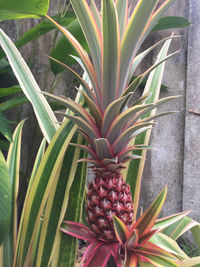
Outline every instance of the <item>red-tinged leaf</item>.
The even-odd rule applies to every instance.
[[[80,239],[91,241],[95,239],[96,237],[94,233],[87,227],[79,223],[67,221],[63,221],[63,222],[60,228],[61,231],[68,234]]]
[[[139,235],[144,234],[151,230],[155,223],[155,221],[157,217],[158,216],[166,198],[167,190],[167,186],[165,186],[165,187],[154,201],[152,204],[145,212],[136,222],[134,226],[134,228],[139,230]]]
[[[136,229],[134,229],[131,234],[131,236],[130,236],[128,241],[127,242],[127,247],[129,247],[131,249],[136,249],[134,248],[138,245],[139,237],[138,230]]]
[[[125,267],[137,267],[137,261],[138,263],[137,255],[134,253],[128,252],[127,257],[125,264]]]
[[[98,159],[112,158],[114,157],[114,156],[111,145],[110,144],[108,140],[104,138],[99,138],[94,140],[95,144],[95,149]]]
[[[54,61],[60,65],[64,67],[68,70],[76,77],[83,87],[86,92],[88,96],[92,101],[96,102],[96,98],[86,82],[82,77],[81,79],[81,76],[71,68],[62,62],[61,62],[58,60],[52,57],[49,57],[50,59]]]
[[[154,244],[158,246],[168,252],[176,256],[179,260],[183,260],[189,257],[185,254],[185,253],[179,246],[176,241],[172,239],[166,235],[162,233],[156,233],[149,241]]]
[[[101,68],[101,34],[98,26],[98,22],[95,20],[99,18],[97,14],[96,19],[95,18],[86,0],[76,1],[78,0],[71,0],[71,3],[78,19],[80,23],[82,29],[84,33],[86,39],[88,43],[93,61],[94,62],[95,70],[97,74],[99,84],[100,86]],[[92,9],[94,10],[98,13],[97,9]],[[95,7],[94,4],[93,2],[93,7]]]
[[[150,255],[145,255],[144,259],[147,259],[145,260],[153,265],[151,266],[162,267],[180,267],[179,263],[173,260],[168,259],[158,256],[151,255],[149,254]]]
[[[152,255],[161,257],[166,258],[172,260],[178,260],[176,256],[175,256],[158,246],[150,242],[148,242],[144,244],[140,246],[141,245],[138,245],[137,250],[137,252],[142,254],[143,256]]]
[[[139,244],[142,245],[148,241],[157,231],[158,230],[152,230],[144,234],[139,237]]]
[[[96,240],[92,242],[87,248],[82,258],[82,262],[87,262],[88,260],[92,255],[96,253],[95,251],[101,246],[102,246],[102,242],[100,242],[97,240]]]
[[[102,0],[102,33],[103,37],[102,42],[102,56],[101,75],[102,73],[101,84],[103,96],[102,102],[103,108],[105,110],[109,104],[119,97],[119,80],[120,74],[119,76],[120,70],[120,37],[119,26],[117,17],[117,13],[114,1],[112,0]]]
[[[163,233],[175,240],[187,231],[193,228],[194,227],[199,225],[199,223],[192,219],[186,216],[182,219],[172,224],[166,228],[164,229]]]
[[[111,252],[111,253],[116,265],[116,267],[122,267],[122,259],[120,255],[119,250],[120,248],[118,243],[112,243],[114,244],[110,244],[110,247],[109,245]]]
[[[111,252],[109,246],[103,245],[99,247],[95,250],[95,251],[83,266],[84,267],[105,267],[111,255]]]
[[[113,220],[115,233],[118,240],[123,244],[127,241],[129,235],[129,231],[125,224],[117,217],[115,216],[113,216]]]
[[[190,209],[189,211],[187,211],[175,214],[159,219],[157,219],[154,226],[153,225],[153,229],[157,229],[157,231],[160,231],[175,223],[183,218],[189,213],[190,213]]]
[[[99,89],[99,87],[96,74],[94,68],[94,67],[88,55],[81,45],[80,44],[69,31],[61,26],[55,21],[50,17],[48,15],[44,16],[67,38],[78,54],[81,59],[82,63],[83,63],[88,74],[93,85],[95,92],[96,92],[99,103],[100,103],[101,95]]]
[[[118,14],[119,25],[120,29],[120,36],[122,40],[123,36],[123,35],[126,28],[127,22],[128,24],[128,0],[117,0],[116,2],[116,6]]]

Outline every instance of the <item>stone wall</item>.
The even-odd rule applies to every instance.
[[[180,53],[167,62],[163,83],[170,88],[167,90],[162,90],[161,97],[172,95],[181,95],[182,97],[162,107],[162,110],[177,110],[179,113],[158,119],[153,131],[151,139],[151,145],[158,149],[147,153],[146,163],[142,185],[142,189],[141,206],[146,208],[152,200],[167,183],[168,185],[168,195],[164,210],[165,215],[184,210],[189,209],[193,210],[191,214],[194,219],[200,220],[200,195],[198,191],[200,187],[200,154],[199,150],[200,144],[200,140],[198,134],[200,130],[200,116],[190,113],[189,110],[200,111],[199,105],[200,101],[199,83],[200,55],[200,35],[198,26],[200,22],[200,4],[199,0],[175,0],[174,4],[168,11],[168,15],[182,16],[188,18],[192,24],[189,30],[187,29],[175,30],[175,34],[180,34],[181,37],[173,40],[171,47],[170,52],[180,49]],[[42,89],[46,80],[48,89],[51,85],[53,77],[50,73],[47,77],[46,70],[48,62],[47,56],[49,52],[54,36],[53,32],[24,47],[21,51],[26,60],[30,59],[34,51],[34,58],[31,59],[34,63],[32,70]],[[24,145],[23,159],[32,152],[32,141],[37,131],[34,125],[34,116],[32,115],[32,109],[27,105],[23,107],[23,117],[31,117],[26,124],[25,128],[26,132],[24,136],[29,139],[22,142],[30,145]],[[144,47],[154,43],[156,41],[171,34],[174,31],[170,31],[156,32],[149,37]],[[2,27],[8,35],[14,40],[16,39],[15,22],[5,22]],[[38,20],[29,19],[20,21],[19,24],[20,35],[30,27],[38,23]],[[57,92],[62,93],[64,88],[71,82],[71,78],[66,72],[57,87]],[[51,1],[50,14],[57,13],[58,8],[58,1]],[[156,59],[157,51],[155,51],[142,68],[145,69],[145,66]]]

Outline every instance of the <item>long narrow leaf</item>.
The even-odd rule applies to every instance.
[[[33,76],[24,60],[13,43],[5,33],[0,29],[0,43],[2,47],[8,58],[10,64],[23,91],[26,96],[30,101],[33,106],[35,113],[39,123],[41,129],[44,135],[48,142],[49,142],[55,133],[55,132],[58,127],[57,121],[55,116],[44,96],[40,94],[40,90]]]
[[[126,177],[126,181],[129,183],[131,188],[134,201],[135,210],[134,215],[135,219],[139,202],[140,190],[142,176],[145,160],[146,155],[146,151],[144,149],[143,151],[139,151],[138,150],[137,155],[144,157],[141,159],[137,159],[132,161],[127,164],[127,168],[123,172],[123,176]],[[152,103],[158,100],[160,91],[162,77],[163,75],[165,63],[162,63],[162,64],[152,71],[149,77],[145,87],[145,92],[144,90],[143,95],[149,93],[152,95],[146,100],[146,104]],[[142,133],[140,136],[136,137],[136,138],[132,145],[142,145],[140,144],[148,145],[151,132],[151,131],[146,132],[148,133]],[[171,40],[167,40],[163,46],[158,56],[157,61],[159,61],[166,57],[169,46],[171,42]],[[155,114],[156,110],[154,108],[154,110],[145,115],[143,119],[147,117]]]
[[[47,150],[44,155],[43,160],[40,165],[33,183],[29,193],[26,198],[24,206],[24,217],[19,229],[18,239],[15,260],[15,266],[21,267],[26,261],[27,253],[29,252],[33,239],[35,233],[47,199],[50,191],[54,183],[54,180],[59,173],[65,152],[77,127],[73,123],[66,120],[56,133],[53,138]]]

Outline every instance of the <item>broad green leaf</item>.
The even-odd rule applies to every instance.
[[[43,157],[43,159],[38,169],[36,176],[28,194],[26,197],[23,209],[23,213],[24,215],[23,219],[20,223],[17,246],[16,250],[15,265],[19,267],[23,266],[26,261],[26,256],[29,251],[33,241],[34,236],[37,230],[37,227],[49,194],[52,188],[54,188],[54,184],[60,172],[65,152],[70,142],[73,135],[77,128],[71,121],[65,120],[65,121],[56,133],[53,138]]]
[[[193,237],[199,249],[200,249],[200,224],[197,225],[191,228],[191,231],[193,235]]]
[[[198,257],[196,257],[188,259],[185,260],[180,263],[180,267],[199,267],[200,265],[200,256]]]
[[[49,142],[55,133],[55,132],[58,127],[57,120],[54,114],[44,96],[40,92],[40,90],[33,76],[24,60],[13,43],[5,33],[0,29],[0,43],[3,49],[6,54],[10,64],[26,97],[27,97],[33,106],[34,110],[40,126],[41,130],[48,141]]]
[[[135,206],[134,215],[135,219],[137,211],[139,202],[140,190],[142,176],[145,160],[146,155],[146,151],[144,150],[133,153],[143,157],[142,159],[137,159],[132,161],[127,164],[127,168],[122,173],[126,180],[130,185],[134,202],[134,208]],[[152,71],[147,81],[143,95],[150,94],[152,95],[147,99],[145,103],[148,104],[152,103],[158,100],[159,96],[162,78],[164,70],[165,63],[163,63]],[[140,144],[148,145],[150,137],[151,131],[149,131],[138,136],[136,138],[131,145],[142,145]],[[165,58],[167,54],[171,40],[167,40],[163,46],[157,58],[157,62]],[[146,114],[142,119],[155,114],[156,110],[154,110]]]
[[[12,209],[11,216],[11,222],[9,227],[9,231],[7,234],[3,244],[3,266],[6,266],[11,267],[13,262],[14,254],[14,250],[16,245],[17,231],[17,199],[18,195],[19,177],[20,162],[21,146],[21,142],[22,128],[24,124],[24,121],[21,121],[16,128],[13,135],[13,142],[11,143],[8,151],[7,162],[11,186],[11,211]]]
[[[60,173],[59,174],[54,182],[54,186],[49,195],[46,206],[40,235],[37,259],[36,264],[38,266],[48,266],[52,258],[54,253],[53,253],[57,239],[60,234],[60,225],[63,219],[70,200],[70,193],[72,189],[72,185],[74,181],[75,175],[77,175],[77,161],[80,157],[80,149],[76,147],[70,146],[69,147],[66,152]],[[82,143],[82,138],[79,134],[79,138],[76,134],[71,142],[76,143]],[[71,202],[73,202],[73,212],[76,212],[77,208],[75,204],[78,202],[71,199]],[[77,185],[76,192],[72,192],[77,195],[79,192],[80,181],[77,181]],[[80,175],[77,177],[81,179]]]
[[[82,0],[78,1],[76,0],[72,0],[70,1],[76,14],[82,28],[89,46],[91,55],[93,60],[95,70],[97,74],[98,83],[100,86],[101,76],[101,35],[98,26],[95,19],[94,18],[91,10],[86,0]]]
[[[23,1],[25,0],[17,0],[19,1],[11,0],[7,0],[5,1],[1,0],[0,3],[0,12],[1,16],[0,21],[12,19],[32,18],[37,18],[43,15],[46,15],[49,5],[49,0],[26,0],[26,2]]]
[[[4,97],[12,94],[17,93],[22,91],[20,86],[16,85],[15,86],[4,88],[0,88],[0,97]]]
[[[149,241],[150,242],[151,242],[165,250],[179,258],[179,260],[183,260],[188,258],[188,257],[185,253],[178,245],[175,241],[162,233],[157,233],[153,235]]]
[[[2,112],[1,109],[1,104],[0,107],[0,132],[8,141],[12,142],[12,132],[11,128],[9,124],[9,122]]]
[[[87,174],[87,167],[86,163],[82,162],[84,163],[78,163],[75,176],[74,175],[74,180],[72,184],[71,189],[69,193],[69,200],[66,212],[65,213],[64,220],[68,220],[78,222],[80,222],[81,218],[85,189],[85,185]],[[57,266],[64,267],[66,266],[66,262],[68,262],[72,267],[75,262],[76,258],[76,252],[77,240],[74,238],[70,236],[63,233],[60,233],[61,237],[60,238],[58,255],[58,259]],[[82,150],[80,153],[80,158],[84,158],[86,157],[86,153]],[[81,141],[79,138],[79,142],[81,143]]]
[[[10,223],[11,215],[11,184],[7,164],[1,151],[0,152],[0,230],[0,244],[3,242],[4,238],[8,231]]]
[[[102,78],[101,82],[102,94],[102,98],[103,110],[105,110],[109,104],[119,97],[119,93],[120,61],[120,37],[119,26],[117,18],[117,13],[114,2],[111,0],[104,0],[102,3],[102,35],[103,41],[102,39],[103,44],[102,51],[102,64],[101,68]]]
[[[188,27],[191,23],[186,19],[182,17],[174,16],[169,16],[161,18],[152,30],[153,31],[163,30],[168,29],[179,28]]]
[[[28,97],[21,95],[23,96],[17,96],[6,101],[0,104],[0,110],[4,111],[10,109],[14,108],[18,106],[29,102],[27,98]]]
[[[182,219],[191,211],[185,211],[187,212],[183,212],[175,214],[159,219],[156,221],[154,226],[153,229],[158,229],[159,231],[164,229]]]
[[[193,228],[194,227],[199,225],[199,223],[192,219],[186,216],[184,218],[178,221],[164,229],[163,233],[167,235],[173,239],[176,240],[178,238],[187,231]]]
[[[150,231],[152,228],[161,210],[163,205],[166,198],[167,190],[167,186],[165,186],[165,187],[160,193],[151,205],[136,222],[133,227],[139,231],[139,235],[144,234]]]

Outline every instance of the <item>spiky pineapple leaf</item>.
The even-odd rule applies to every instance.
[[[120,31],[120,36],[122,40],[123,36],[128,20],[128,0],[117,0],[116,2],[116,6],[117,10],[119,23]]]
[[[123,176],[130,185],[132,193],[134,204],[135,209],[134,210],[134,218],[136,218],[139,200],[142,175],[144,167],[146,152],[145,150],[139,151],[136,153],[144,158],[132,161],[127,164],[127,168],[122,171]],[[144,95],[148,93],[152,95],[146,100],[146,104],[152,103],[158,100],[161,84],[161,82],[164,70],[165,63],[163,63],[152,71],[147,81],[145,88]],[[136,137],[136,139],[129,145],[148,145],[151,131],[146,132],[142,134]],[[165,42],[157,58],[157,62],[161,60],[166,57],[169,46],[171,42],[171,39]],[[150,116],[155,114],[156,110],[154,110],[148,113],[140,119],[144,119]]]
[[[139,44],[141,39],[144,34],[143,32],[149,23],[150,19],[151,21],[152,14],[158,2],[158,0],[148,0],[150,1],[143,0],[139,0],[130,18],[123,37],[121,44],[121,54],[120,77],[119,90],[120,96],[124,90],[128,76],[129,70],[134,57],[136,53],[139,48]]]
[[[75,0],[71,0],[71,3],[79,21],[88,43],[94,64],[96,73],[97,73],[98,82],[100,85],[101,77],[101,65],[100,67],[101,61],[101,38],[99,29],[95,19],[94,18],[91,10],[86,0],[81,0],[79,1]]]
[[[128,238],[129,232],[129,231],[126,226],[118,217],[114,216],[113,217],[113,221],[115,233],[118,240],[123,244],[125,244]]]
[[[167,186],[165,186],[165,187],[160,193],[151,205],[144,213],[136,222],[134,226],[134,228],[138,230],[140,235],[143,234],[144,234],[151,230],[154,225],[157,218],[161,210],[163,205],[166,198],[167,190]]]
[[[120,37],[119,26],[117,18],[117,13],[114,1],[110,0],[103,0],[102,3],[103,4],[102,9],[102,35],[103,41],[102,39],[103,44],[102,53],[102,70],[101,68],[102,75],[102,79],[101,83],[102,93],[103,110],[105,110],[109,104],[119,97],[119,80],[120,74],[119,76],[120,66]]]
[[[186,254],[179,246],[174,240],[162,233],[157,233],[153,235],[149,241],[150,242],[160,247],[166,251],[176,256],[179,260],[183,260],[188,258],[188,256]]]

